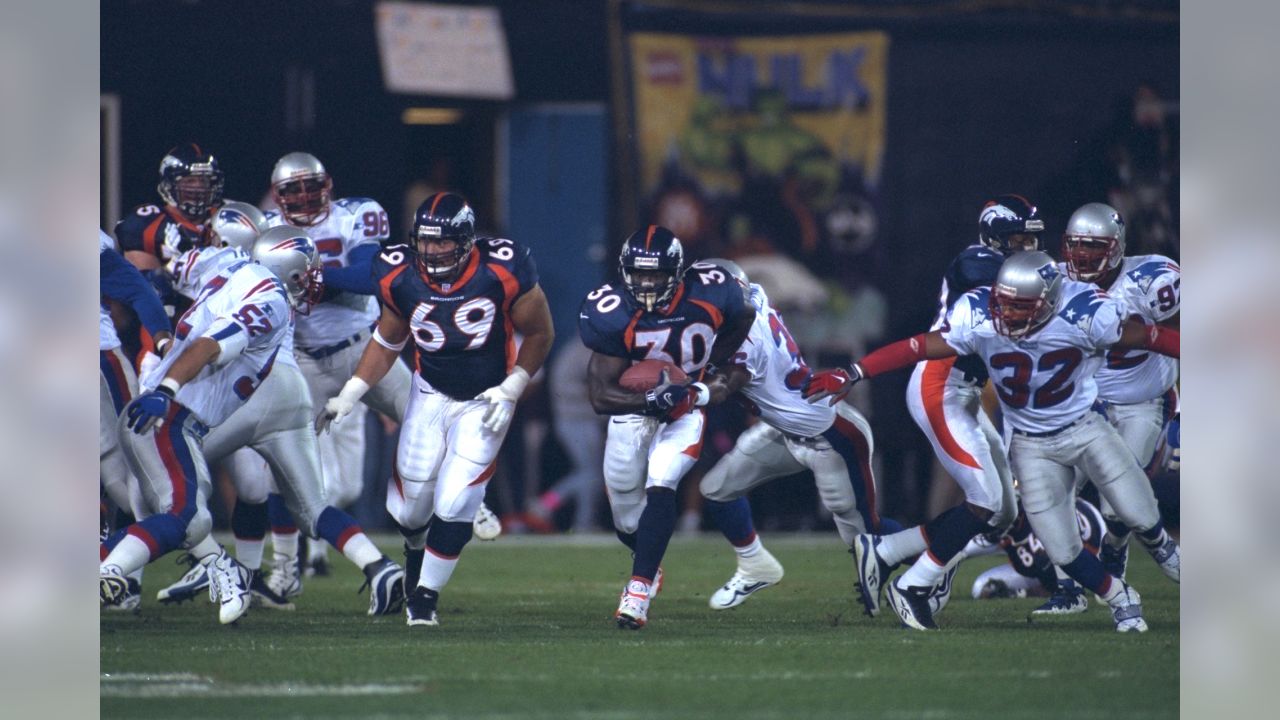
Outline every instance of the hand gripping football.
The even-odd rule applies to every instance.
[[[644,392],[657,386],[662,370],[668,370],[670,381],[679,384],[686,383],[689,379],[686,373],[674,364],[661,360],[650,359],[641,361],[634,364],[623,373],[619,379],[619,385],[628,390],[635,392]]]

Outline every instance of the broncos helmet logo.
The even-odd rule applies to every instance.
[[[993,204],[983,209],[980,219],[981,223],[988,224],[993,220],[998,218],[1015,222],[1019,220],[1019,216],[1011,209],[1001,204]]]

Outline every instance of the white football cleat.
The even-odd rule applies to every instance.
[[[473,520],[473,532],[476,538],[485,541],[490,541],[499,537],[502,532],[502,526],[499,519],[483,502],[477,510]]]
[[[193,599],[202,591],[207,590],[209,586],[209,577],[206,567],[189,555],[184,555],[179,558],[179,564],[190,563],[190,567],[179,580],[157,592],[157,600],[164,604],[179,603]]]
[[[299,558],[277,553],[274,556],[272,569],[266,580],[267,587],[277,596],[286,600],[302,595],[303,586]]]
[[[100,569],[100,606],[114,606],[119,604],[128,593],[128,580],[117,565],[108,565]]]
[[[709,599],[709,606],[716,610],[723,610],[735,607],[746,601],[752,594],[778,583],[782,580],[784,573],[783,567],[763,546],[759,552],[749,558],[739,558],[737,570],[727,583],[713,593]]]
[[[1150,553],[1164,574],[1175,583],[1180,583],[1180,548],[1178,542],[1171,537],[1166,536],[1165,541],[1160,545],[1154,548],[1149,548]]]
[[[637,630],[645,626],[647,622],[647,612],[650,600],[650,587],[642,581],[637,579],[633,579],[628,582],[622,593],[619,606],[614,615],[619,628]]]
[[[952,594],[954,577],[958,569],[958,564],[952,566],[944,575],[943,579],[939,584],[935,586],[932,593],[929,598],[929,604],[931,612],[935,616],[943,610],[948,604]]]
[[[219,605],[219,619],[222,624],[228,624],[236,621],[249,610],[252,598],[250,587],[251,572],[224,551],[208,567],[210,582],[210,595]]]
[[[1149,629],[1142,615],[1141,599],[1137,591],[1122,581],[1122,591],[1114,597],[1110,603],[1117,632],[1145,632]]]
[[[853,546],[857,576],[858,593],[865,612],[869,617],[876,617],[880,609],[882,589],[887,582],[892,566],[880,558],[877,550],[882,538],[871,534],[859,534],[855,539]]]

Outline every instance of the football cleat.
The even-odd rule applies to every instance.
[[[1031,611],[1030,616],[1035,617],[1042,617],[1054,615],[1068,615],[1081,613],[1087,611],[1088,603],[1084,589],[1074,581],[1060,579],[1055,591],[1046,602]]]
[[[133,577],[126,577],[127,585],[126,592],[119,599],[117,603],[106,605],[106,609],[110,611],[116,611],[139,612],[141,604],[141,583]]]
[[[277,593],[269,587],[260,570],[252,570],[249,585],[253,604],[260,607],[279,610],[295,610],[295,605],[289,599]]]
[[[1151,555],[1165,575],[1175,583],[1180,583],[1180,548],[1176,540],[1166,534],[1164,542],[1153,548],[1148,548]]]
[[[1122,590],[1111,601],[1112,616],[1115,623],[1117,632],[1145,632],[1149,629],[1142,615],[1141,599],[1137,591],[1123,581],[1119,581],[1122,585]]]
[[[157,592],[157,598],[161,603],[168,604],[181,603],[195,598],[197,594],[208,589],[210,582],[207,569],[193,557],[188,554],[183,554],[177,560],[178,564],[190,564],[189,568],[179,580]]]
[[[219,619],[222,624],[229,624],[235,622],[249,610],[251,603],[251,593],[249,587],[251,572],[223,550],[219,555],[208,567],[210,600],[219,604]]]
[[[100,606],[114,606],[119,604],[128,592],[128,579],[124,575],[119,567],[115,565],[108,565],[100,569]]]
[[[1108,542],[1104,541],[1101,548],[1100,559],[1106,571],[1114,577],[1122,581],[1125,577],[1127,566],[1129,546],[1127,542],[1117,548]]]
[[[934,586],[932,593],[929,598],[929,604],[932,615],[935,616],[943,610],[948,604],[952,594],[953,584],[953,580],[958,568],[958,563],[946,571],[942,580],[938,585]]]
[[[485,504],[481,503],[473,519],[473,532],[476,538],[485,541],[495,540],[502,532],[502,524],[498,518]]]
[[[886,596],[890,605],[898,615],[904,627],[920,630],[934,630],[938,629],[933,619],[929,600],[933,591],[933,587],[915,587],[899,588],[896,582],[886,583]]]
[[[637,630],[645,626],[647,622],[647,612],[650,601],[650,585],[637,578],[632,578],[624,588],[620,599],[620,603],[615,615],[617,626],[621,629],[628,629]]]
[[[404,581],[405,594],[406,598],[418,584],[426,548],[412,549],[405,545],[404,548],[404,556],[406,561],[404,567],[405,576]]]
[[[298,558],[279,553],[275,553],[273,560],[273,567],[266,580],[267,587],[276,595],[287,600],[301,595],[303,590],[300,562]]]
[[[709,600],[709,606],[716,610],[723,610],[735,607],[743,603],[754,593],[780,582],[784,574],[783,567],[766,549],[762,548],[758,553],[749,558],[739,558],[737,570],[727,583],[712,594]],[[658,586],[658,578],[655,578],[655,588]],[[656,588],[652,595],[657,596]]]
[[[880,558],[877,549],[881,541],[879,536],[868,534],[860,534],[855,539],[852,550],[854,555],[858,578],[857,582],[859,597],[866,615],[874,617],[879,613],[882,589],[893,567]]]
[[[407,625],[412,626],[438,626],[437,606],[439,597],[439,593],[420,586],[415,586],[404,603],[407,615]]]
[[[404,571],[400,566],[384,556],[383,558],[367,566],[364,570],[366,581],[358,591],[363,591],[365,587],[370,588],[370,602],[367,614],[372,616],[394,614],[400,612],[405,600]]]

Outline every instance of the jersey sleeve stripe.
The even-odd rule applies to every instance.
[[[152,255],[156,255],[156,236],[160,225],[165,217],[164,215],[159,215],[143,230],[142,237],[143,250],[147,253]]]
[[[943,451],[959,464],[976,469],[981,469],[980,465],[959,443],[952,434],[946,419],[943,395],[945,383],[956,358],[948,358],[944,360],[926,360],[920,388],[921,397],[931,429]]]
[[[395,280],[408,266],[402,265],[393,270],[382,278],[379,283],[379,289],[381,298],[385,306],[389,307],[398,315],[403,316],[403,313],[397,306],[392,295],[391,286]]]
[[[509,311],[510,307],[514,300],[519,290],[519,283],[513,275],[500,265],[493,263],[489,263],[488,267],[499,280],[503,288],[504,298],[503,306],[505,311]]]
[[[691,302],[705,310],[711,317],[714,330],[718,330],[723,323],[723,314],[713,305],[705,301],[697,299],[691,299]]]
[[[642,310],[637,310],[633,315],[624,330],[623,337],[625,346],[628,352],[635,348],[635,329],[642,314]]]
[[[214,340],[220,342],[243,330],[242,326],[238,323],[232,322],[222,329],[210,336]]]

